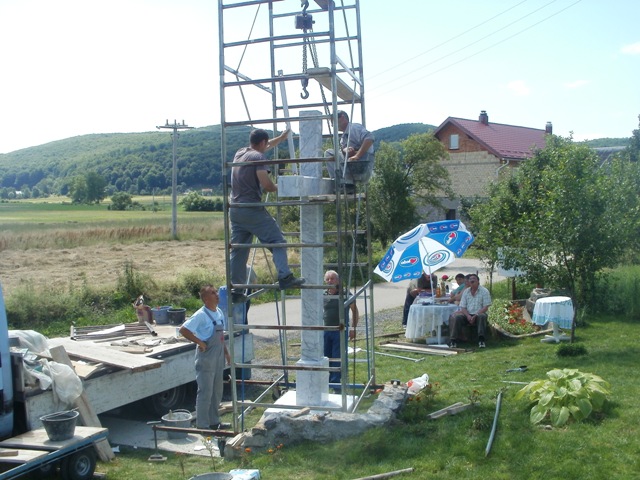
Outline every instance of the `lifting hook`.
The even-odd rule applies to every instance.
[[[309,97],[309,93],[307,89],[308,84],[309,80],[307,79],[303,79],[301,80],[303,93],[300,94],[300,95],[302,99],[306,99]]]

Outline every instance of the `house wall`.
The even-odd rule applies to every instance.
[[[464,197],[483,196],[489,183],[496,179],[496,171],[501,165],[498,158],[484,149],[480,144],[452,125],[447,125],[438,135],[440,140],[448,151],[450,158],[444,162],[444,166],[448,170],[455,194]],[[451,134],[459,134],[459,148],[453,150],[449,149]]]

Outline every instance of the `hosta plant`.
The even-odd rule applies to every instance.
[[[547,372],[548,380],[539,380],[529,383],[516,394],[516,399],[526,398],[529,402],[534,403],[530,413],[530,421],[534,424],[548,422],[557,427],[565,425],[570,419],[577,421],[585,419],[593,412],[601,411],[604,405],[610,398],[609,384],[600,377],[589,373],[584,373],[574,369],[555,369]]]

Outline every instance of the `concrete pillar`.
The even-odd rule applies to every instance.
[[[328,399],[328,372],[301,371],[297,373],[296,405],[320,405]],[[301,111],[300,116],[306,118],[300,121],[300,158],[322,157],[322,122],[319,111]],[[302,243],[321,243],[323,239],[323,205],[303,205],[300,209],[300,237]],[[328,360],[323,354],[323,331],[301,331],[301,359],[298,364],[310,366],[328,366]],[[315,289],[301,290],[301,326],[323,326],[322,316],[323,308],[322,291]],[[322,284],[324,275],[323,264],[323,248],[302,248],[301,253],[301,274],[311,284]],[[321,180],[322,163],[313,163],[301,164],[301,175],[311,177],[308,181],[301,185],[300,197],[304,198],[318,191]]]

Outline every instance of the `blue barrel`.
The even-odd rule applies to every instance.
[[[154,307],[151,309],[154,322],[159,325],[165,324],[169,324],[168,311],[172,306],[162,306],[160,307]]]
[[[246,324],[246,303],[236,304],[233,307],[233,314],[234,324]],[[227,286],[221,286],[218,288],[219,298],[219,307],[225,315],[225,320],[228,315],[228,303]]]

